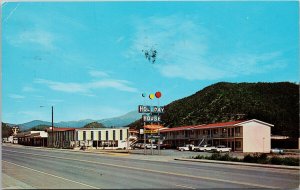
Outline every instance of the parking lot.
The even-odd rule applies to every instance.
[[[172,158],[191,158],[189,157],[194,156],[201,155],[208,156],[212,154],[211,152],[203,152],[185,151],[179,151],[175,149],[166,149],[164,150],[160,150],[160,155],[162,156],[166,156]],[[132,154],[141,155],[144,155],[144,149],[135,149],[128,151]],[[230,152],[229,155],[235,157],[243,158],[244,154],[245,153],[237,152]],[[146,149],[146,154],[148,155],[152,155],[151,153],[151,149]],[[157,149],[153,149],[153,155],[159,155]],[[220,154],[224,154],[226,153],[222,153]]]

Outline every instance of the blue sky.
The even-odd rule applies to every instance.
[[[191,95],[207,86],[221,81],[234,82],[275,82],[282,81],[299,82],[299,4],[295,2],[104,2],[52,2],[48,3],[30,2],[11,2],[2,4],[2,121],[12,123],[22,123],[37,119],[51,121],[51,108],[53,104],[55,122],[86,119],[99,119],[118,116],[137,109],[138,104],[165,105],[175,100]],[[157,50],[157,58],[154,64],[145,59],[142,50],[148,50],[152,48]],[[149,93],[162,92],[162,96],[159,101],[141,97],[142,92]]]

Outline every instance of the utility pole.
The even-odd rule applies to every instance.
[[[53,117],[53,105],[52,107],[52,146],[54,149],[54,130]]]

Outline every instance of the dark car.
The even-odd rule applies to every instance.
[[[171,144],[160,144],[160,149],[171,149]]]

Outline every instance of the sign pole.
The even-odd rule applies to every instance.
[[[158,128],[158,137],[159,135],[158,142],[158,155],[162,154],[161,153],[160,148],[160,130]]]
[[[145,147],[146,143],[146,139],[145,128],[145,121],[144,123],[144,134],[143,132],[144,138],[144,155],[146,155],[146,145]]]

